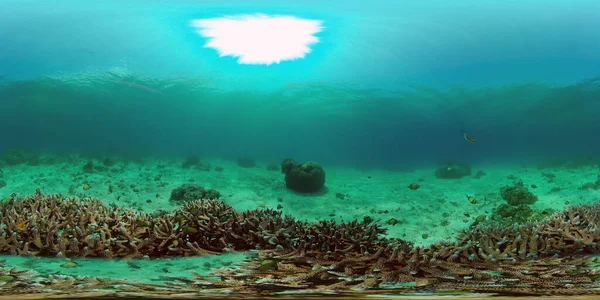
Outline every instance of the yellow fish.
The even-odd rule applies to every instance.
[[[24,226],[25,226],[28,221],[25,221],[21,222],[16,225],[16,229],[20,231],[21,230],[22,230]]]
[[[472,204],[476,204],[477,202],[476,198],[472,196],[468,196],[467,194],[467,197],[468,201]]]
[[[467,134],[464,130],[463,133],[463,135],[465,140],[472,143],[476,143],[476,139],[475,139]]]

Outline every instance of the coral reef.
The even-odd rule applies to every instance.
[[[521,223],[527,220],[534,214],[534,210],[527,205],[512,206],[507,204],[501,204],[495,208],[493,212],[492,219],[497,220],[507,219],[506,222],[510,224],[515,223]]]
[[[436,169],[435,174],[436,178],[441,179],[458,179],[466,176],[470,176],[472,171],[471,170],[471,166],[468,164],[458,164],[450,163],[442,165]]]
[[[285,159],[281,165],[282,172],[285,173],[285,182],[288,189],[301,193],[314,193],[323,189],[325,182],[326,175],[324,170],[318,163],[310,161],[303,164],[298,164],[292,159]]]
[[[501,196],[510,206],[529,205],[534,204],[538,199],[538,197],[529,191],[527,187],[520,181],[511,186],[506,186],[501,188]]]
[[[98,199],[66,199],[59,195],[45,196],[39,194],[28,198],[11,200],[1,206],[0,253],[15,255],[29,255],[71,257],[159,257],[216,254],[226,251],[243,251],[253,249],[281,249],[309,251],[331,252],[338,256],[351,251],[361,253],[372,252],[382,244],[380,235],[386,232],[377,223],[361,222],[338,223],[331,221],[312,223],[298,221],[288,216],[282,216],[280,211],[268,209],[236,212],[227,204],[214,200],[201,200],[184,203],[182,207],[171,213],[166,213],[155,216],[138,213],[131,209],[103,205]]]
[[[189,202],[173,212],[150,216],[114,206],[106,207],[100,201],[91,199],[65,199],[58,195],[46,196],[38,194],[28,198],[11,200],[1,206],[0,254],[84,257],[159,257],[199,255],[255,249],[261,250],[243,269],[217,271],[220,281],[198,275],[194,279],[172,278],[183,283],[169,287],[183,291],[203,289],[253,294],[310,288],[316,291],[383,292],[394,286],[396,292],[464,290],[518,295],[577,294],[600,294],[598,260],[589,256],[600,253],[600,204],[570,207],[543,220],[509,227],[496,225],[479,225],[460,232],[455,241],[442,242],[419,248],[404,240],[384,238],[385,230],[371,220],[337,223],[333,221],[301,222],[270,209],[236,212],[228,205],[212,199]],[[8,286],[28,279],[17,272],[0,269]]]
[[[518,224],[537,219],[542,218],[552,213],[552,210],[546,210],[539,212],[534,211],[530,206],[530,205],[535,203],[538,199],[536,195],[529,191],[522,181],[518,181],[512,186],[506,186],[501,188],[500,191],[501,196],[508,204],[501,204],[494,209],[491,219],[505,225],[514,224]]]
[[[584,276],[593,272],[599,261],[593,258],[579,257],[556,258],[524,264],[513,264],[502,262],[495,264],[450,264],[433,272],[435,276],[397,284],[375,269],[362,276],[361,268],[370,269],[377,256],[366,259],[311,266],[288,258],[273,258],[271,253],[259,252],[256,258],[241,267],[219,269],[206,276],[194,273],[191,278],[165,275],[159,278],[166,283],[142,283],[130,281],[56,274],[37,276],[31,272],[5,268],[0,269],[0,294],[5,294],[8,299],[22,298],[31,299],[64,298],[65,294],[70,298],[114,298],[207,299],[227,298],[244,299],[270,298],[274,296],[295,299],[313,298],[350,299],[373,297],[384,299],[396,299],[405,295],[414,300],[415,294],[428,298],[463,297],[477,299],[490,298],[503,300],[513,299],[517,296],[541,296],[558,295],[562,296],[585,295],[590,297],[576,299],[591,299],[600,294],[598,275]],[[358,269],[358,274],[349,275],[345,273]],[[476,275],[469,277],[469,272]]]
[[[395,291],[400,288],[406,291],[425,290],[467,290],[477,292],[503,293],[512,295],[583,294],[600,294],[599,286],[598,261],[587,255],[599,253],[600,227],[600,205],[570,208],[555,214],[547,220],[511,227],[480,226],[461,232],[456,242],[444,242],[425,247],[416,247],[398,240],[389,240],[376,250],[365,253],[349,252],[337,259],[330,253],[300,250],[263,252],[259,259],[250,262],[251,270],[242,275],[236,273],[235,278],[245,281],[244,288],[253,287],[259,290],[267,283],[271,289],[311,288],[325,290],[368,289],[370,293],[396,284]],[[266,260],[276,261],[278,265],[265,272],[259,268]],[[415,283],[411,285],[398,286],[397,283]]]
[[[73,294],[80,293],[92,298],[106,296],[106,290],[110,290],[117,291],[119,286],[125,286],[128,284],[121,280],[115,280],[76,276],[68,276],[57,274],[42,276],[32,271],[21,271],[16,268],[4,268],[4,265],[0,270],[0,294],[3,300],[5,296],[9,299],[46,299],[56,295]],[[96,293],[93,297],[90,293]],[[133,285],[130,290],[135,288]]]
[[[316,293],[328,294],[332,291],[342,295],[371,295],[384,294],[401,296],[405,294],[423,293],[432,297],[441,296],[455,296],[482,293],[516,296],[549,295],[600,295],[597,277],[588,277],[584,275],[595,274],[595,260],[587,257],[568,257],[518,263],[503,262],[493,263],[452,263],[440,262],[424,271],[395,269],[404,264],[391,264],[389,259],[378,252],[374,255],[362,257],[358,259],[349,258],[338,262],[324,262],[317,264],[308,264],[304,260],[261,253],[260,259],[253,260],[240,270],[225,270],[215,273],[223,280],[217,281],[206,277],[198,276],[193,280],[185,283],[188,288],[202,289],[221,288],[232,292],[252,294],[261,294],[308,289]],[[274,261],[278,264],[270,270],[262,270],[261,266]]]
[[[176,188],[171,191],[170,200],[173,201],[182,201],[186,202],[191,201],[205,199],[220,199],[220,193],[213,189],[206,189],[199,185],[195,184],[184,184]]]
[[[289,172],[297,165],[296,161],[290,158],[287,158],[283,160],[281,164],[281,172],[285,174]]]
[[[280,211],[265,209],[236,212],[227,204],[214,200],[200,200],[186,203],[172,213],[155,217],[115,206],[106,207],[98,199],[66,199],[59,195],[45,196],[39,194],[32,197],[8,201],[0,207],[3,227],[0,236],[0,253],[77,256],[104,256],[108,250],[112,256],[146,255],[157,256],[180,256],[227,250],[268,249],[285,250],[296,253],[304,252],[303,256],[331,260],[364,255],[385,249],[384,256],[398,257],[399,262],[430,263],[437,261],[458,262],[514,260],[544,256],[599,253],[600,248],[597,243],[600,239],[600,204],[574,207],[554,214],[546,220],[510,227],[490,225],[472,227],[460,233],[456,242],[435,244],[427,248],[413,248],[410,243],[400,240],[382,238],[386,230],[371,220],[337,223],[333,221],[322,221],[315,223],[302,222],[282,215]]]

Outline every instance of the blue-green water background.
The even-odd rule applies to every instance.
[[[401,167],[450,160],[491,163],[539,158],[597,156],[600,149],[598,116],[600,105],[600,59],[600,1],[499,1],[481,0],[443,1],[311,1],[222,1],[160,0],[78,1],[0,0],[0,151],[16,148],[144,155],[195,155],[234,157],[245,155],[268,161],[290,156],[301,161],[311,159],[322,163],[374,167]],[[325,30],[318,34],[320,41],[305,59],[268,66],[237,64],[235,57],[220,58],[188,24],[194,19],[257,13],[291,15],[324,21]],[[124,81],[159,90],[162,94],[117,83]],[[472,145],[463,139],[461,129],[466,130],[479,141]]]

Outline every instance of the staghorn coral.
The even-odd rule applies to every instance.
[[[521,295],[596,295],[600,293],[595,267],[597,261],[587,257],[566,257],[517,263],[507,262],[490,263],[486,262],[460,263],[440,262],[417,271],[408,269],[393,268],[390,264],[395,258],[385,256],[381,250],[375,254],[358,259],[349,258],[336,263],[314,265],[302,263],[298,259],[274,258],[273,253],[263,252],[241,269],[221,270],[212,275],[221,276],[219,281],[198,275],[192,280],[183,281],[189,289],[225,289],[239,293],[252,294],[260,294],[307,289],[317,293],[359,294],[375,294],[390,293],[399,294],[419,292],[435,293],[492,293],[515,296]],[[277,260],[277,266],[267,271],[260,270],[266,260],[270,261]]]
[[[341,297],[349,297],[363,295],[379,295],[384,298],[423,292],[432,296],[464,295],[482,293],[513,296],[542,295],[600,295],[598,276],[594,269],[599,264],[597,259],[582,257],[565,257],[517,264],[502,262],[496,264],[476,263],[469,264],[447,263],[435,269],[429,269],[426,277],[398,275],[397,270],[382,270],[370,268],[376,260],[382,261],[381,257],[373,256],[360,260],[348,259],[345,263],[336,265],[307,265],[288,260],[263,259],[271,256],[272,252],[262,251],[240,268],[219,269],[205,277],[193,272],[193,277],[163,276],[158,278],[165,283],[139,283],[130,281],[55,274],[42,275],[16,269],[0,268],[0,294],[13,300],[16,295],[21,298],[41,299],[64,296],[66,292],[71,297],[113,298],[150,297],[181,299],[212,299],[224,297],[251,298],[273,296],[284,293],[289,295],[299,291],[305,298],[308,292],[312,295],[331,296],[332,292]],[[368,275],[360,275],[362,267],[368,270]],[[345,271],[337,271],[342,264]],[[350,275],[355,269],[359,272]]]
[[[97,199],[66,199],[59,195],[46,196],[38,194],[28,198],[12,200],[0,207],[0,252],[15,255],[30,255],[72,257],[123,257],[130,258],[146,256],[155,257],[200,255],[221,253],[225,251],[243,251],[253,249],[294,249],[299,252],[316,250],[343,253],[353,252],[362,253],[372,251],[382,243],[380,235],[386,231],[377,224],[362,222],[336,223],[332,221],[322,221],[316,224],[298,221],[288,216],[282,216],[280,211],[268,209],[239,212],[234,211],[231,206],[217,200],[200,200],[188,202],[174,212],[155,216],[137,213],[133,210],[114,206],[107,207]]]
[[[288,270],[285,280],[277,280],[278,272],[272,271],[273,283],[284,285],[292,278],[306,286],[321,285],[326,282],[338,288],[362,285],[366,288],[382,288],[384,284],[400,282],[415,282],[419,285],[451,289],[463,288],[478,291],[524,294],[569,293],[565,290],[577,284],[598,286],[598,269],[582,263],[588,259],[587,255],[599,253],[600,229],[600,204],[588,206],[573,207],[553,215],[549,219],[512,228],[488,226],[482,226],[463,231],[455,242],[444,242],[425,247],[416,247],[397,241],[388,241],[385,246],[376,251],[353,256],[346,256],[339,260],[328,260],[323,258],[332,255],[317,252],[289,255],[284,251],[266,253],[262,258],[280,261],[277,270]],[[317,275],[314,266],[319,266],[320,270]],[[576,293],[583,293],[584,287]]]
[[[544,221],[524,224],[514,227],[494,226],[474,226],[460,233],[456,241],[415,248],[408,242],[397,239],[387,239],[382,236],[387,231],[377,223],[366,221],[357,221],[337,223],[333,221],[305,222],[283,215],[279,210],[265,209],[237,212],[230,206],[217,200],[200,200],[185,203],[173,212],[154,216],[115,206],[108,207],[94,199],[66,199],[59,195],[46,196],[39,194],[27,198],[12,200],[0,207],[0,253],[23,255],[62,256],[138,257],[143,256],[182,256],[197,255],[254,249],[262,250],[275,249],[283,256],[305,257],[318,261],[333,261],[354,256],[371,255],[382,249],[387,249],[381,255],[391,257],[403,254],[398,257],[400,264],[410,262],[411,268],[432,261],[460,262],[513,260],[559,255],[599,253],[600,228],[600,204],[574,207],[556,213]]]
[[[428,247],[415,247],[400,240],[389,240],[376,250],[365,253],[350,253],[336,258],[331,253],[278,250],[261,252],[259,257],[248,264],[245,273],[235,272],[220,274],[232,281],[241,281],[245,284],[236,288],[261,292],[266,284],[270,290],[306,288],[324,291],[337,290],[367,290],[371,293],[382,291],[398,283],[416,283],[393,288],[395,292],[434,291],[454,291],[458,290],[515,295],[551,295],[600,294],[600,279],[597,259],[589,255],[600,253],[598,242],[600,238],[600,204],[587,206],[574,207],[552,215],[549,219],[512,228],[485,226],[477,227],[461,233],[457,241],[434,244]],[[265,260],[278,262],[268,270],[261,269]]]
[[[274,210],[235,211],[227,204],[213,200],[203,200],[186,203],[172,213],[152,217],[114,206],[106,207],[98,200],[88,199],[79,200],[39,195],[11,201],[1,206],[0,252],[27,255],[94,256],[120,257],[201,255],[236,250],[261,249],[243,269],[218,271],[219,281],[197,275],[195,279],[171,278],[184,284],[170,287],[174,291],[193,291],[201,289],[251,294],[275,293],[282,290],[311,289],[316,293],[334,291],[384,293],[392,287],[396,293],[420,291],[450,291],[459,290],[516,295],[543,295],[600,294],[599,261],[588,255],[599,253],[600,226],[600,204],[574,207],[555,213],[546,220],[513,227],[477,226],[461,232],[455,241],[439,243],[426,247],[417,247],[403,240],[382,238],[385,231],[373,222],[336,223],[332,221],[313,223],[301,222]],[[158,287],[138,285],[141,291],[165,290]]]
[[[386,241],[382,246],[387,248],[382,257],[396,257],[397,262],[403,266],[413,270],[419,266],[424,266],[441,261],[462,263],[481,262],[515,261],[538,258],[577,254],[582,255],[600,253],[600,204],[572,207],[554,214],[545,220],[536,222],[529,222],[515,227],[494,226],[476,226],[460,232],[456,240],[452,242],[444,242],[425,247],[412,248],[409,244],[401,244],[401,249],[394,245],[398,240]],[[319,259],[322,253],[313,252],[310,256]]]

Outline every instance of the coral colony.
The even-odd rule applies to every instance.
[[[2,226],[0,238],[0,253],[35,256],[128,258],[204,255],[236,251],[259,250],[244,270],[222,271],[221,281],[203,278],[181,279],[186,285],[170,288],[181,291],[192,289],[226,289],[249,293],[306,288],[321,290],[361,290],[375,293],[393,284],[412,283],[417,284],[396,287],[396,290],[445,289],[461,289],[480,292],[505,292],[517,294],[596,294],[600,291],[590,288],[599,276],[593,268],[600,263],[587,256],[599,252],[600,205],[572,207],[554,214],[546,220],[512,227],[477,227],[461,232],[456,241],[434,244],[428,247],[414,247],[411,243],[398,239],[387,239],[382,236],[387,231],[371,220],[337,223],[333,221],[310,223],[298,221],[275,210],[267,209],[238,212],[219,200],[197,200],[187,202],[172,213],[154,216],[115,206],[107,206],[95,199],[73,199],[60,196],[38,194],[27,198],[10,200],[3,204],[1,210]],[[34,285],[26,275],[14,270],[3,270],[5,285],[14,288],[33,286],[43,290],[47,284]],[[86,279],[90,287],[110,284],[99,279]],[[76,286],[76,279],[68,283]],[[58,284],[56,280],[48,285]]]
[[[364,294],[422,292],[480,292],[516,295],[580,294],[599,294],[600,261],[592,255],[600,253],[600,204],[575,206],[539,217],[528,207],[538,199],[520,181],[511,186],[501,187],[501,196],[508,203],[498,206],[491,221],[481,217],[467,229],[459,232],[454,240],[419,246],[402,239],[385,237],[387,229],[371,218],[346,222],[327,221],[303,222],[282,214],[280,210],[266,209],[239,211],[219,200],[220,192],[193,184],[185,184],[172,191],[170,200],[183,202],[173,211],[148,214],[89,198],[76,199],[57,195],[44,195],[38,189],[34,195],[24,198],[8,197],[0,205],[0,254],[65,258],[146,259],[214,255],[232,252],[251,252],[250,258],[241,267],[216,270],[209,277],[195,274],[193,278],[165,277],[177,283],[165,285],[52,274],[44,277],[14,269],[0,268],[0,293],[44,293],[49,291],[102,294],[112,292],[179,295],[201,291],[207,295],[221,293],[262,294],[308,290],[315,293]],[[301,164],[286,158],[281,166],[288,189],[314,192],[325,185],[325,171],[314,161]],[[442,178],[463,176],[470,167],[463,165],[443,165],[435,173]],[[253,166],[247,159],[241,165]]]

